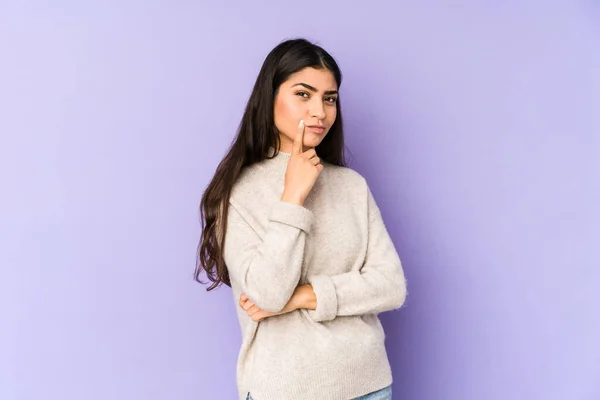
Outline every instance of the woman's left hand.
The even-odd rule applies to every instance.
[[[258,322],[267,317],[274,315],[273,313],[267,312],[261,309],[252,302],[243,294],[240,297],[240,302],[239,304],[242,309],[247,312],[253,321]]]
[[[250,300],[246,295],[242,293],[240,297],[240,305],[244,311],[246,311],[253,321],[258,322],[268,317],[284,314],[293,311],[292,309],[288,309],[289,302],[281,312],[277,313],[272,313],[261,309]]]

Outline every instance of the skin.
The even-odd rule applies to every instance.
[[[279,132],[281,144],[280,151],[288,153],[292,152],[294,141],[297,135],[297,128],[300,121],[304,120],[305,132],[303,141],[304,151],[313,148],[319,145],[335,121],[337,114],[336,104],[338,96],[337,92],[338,88],[333,74],[327,69],[304,68],[304,69],[291,75],[288,80],[281,84],[276,96],[274,104],[274,119],[276,127]]]
[[[295,311],[299,309],[309,309],[314,310],[316,309],[317,301],[316,296],[310,284],[298,286],[291,298],[282,311],[278,313],[273,313],[262,310],[251,301],[245,294],[241,293],[239,305],[242,309],[247,312],[253,321],[258,322],[266,318],[284,314]]]
[[[318,146],[328,133],[337,116],[337,106],[338,88],[333,74],[326,69],[305,68],[289,77],[280,87],[276,96],[274,106],[274,119],[280,138],[280,151],[292,154],[286,173],[286,182],[282,200],[302,206],[306,197],[323,168],[314,148]],[[253,321],[258,322],[266,318],[284,314],[300,309],[316,310],[317,300],[311,285],[307,284],[298,286],[287,304],[280,313],[272,313],[262,310],[251,301],[245,294],[241,293],[239,305],[246,311]]]

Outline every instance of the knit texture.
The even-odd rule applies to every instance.
[[[254,400],[348,400],[384,388],[392,383],[392,375],[384,344],[385,336],[377,314],[401,307],[406,297],[406,283],[400,260],[382,219],[380,211],[364,178],[353,170],[324,163],[324,168],[303,206],[282,202],[285,172],[291,154],[281,152],[274,157],[244,169],[233,189],[228,210],[228,220],[224,251],[243,340],[238,359],[237,384],[241,400],[250,392]],[[240,294],[244,293],[262,310],[278,312],[286,305],[296,287],[310,282],[317,297],[317,310],[302,309],[255,323],[238,305]]]

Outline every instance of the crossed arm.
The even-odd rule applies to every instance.
[[[301,285],[296,288],[292,296],[284,308],[278,312],[269,312],[261,309],[249,299],[243,292],[240,297],[239,306],[248,313],[248,315],[253,321],[258,322],[266,318],[284,314],[300,309],[316,310],[317,299],[316,295],[310,284]]]
[[[312,275],[307,277],[308,284],[298,286],[306,236],[312,222],[312,212],[300,206],[276,204],[271,214],[267,233],[263,240],[244,222],[239,213],[234,212],[228,230],[225,257],[231,276],[238,281],[243,291],[239,304],[254,321],[306,308],[311,318],[317,322],[330,321],[337,317],[378,313],[398,308],[404,303],[407,292],[405,278],[400,260],[384,224],[378,208],[369,190],[369,213],[367,254],[361,269],[335,275]]]

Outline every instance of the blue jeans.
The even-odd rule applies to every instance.
[[[392,386],[388,386],[388,387],[362,396],[355,399],[356,400],[392,400]]]
[[[353,400],[392,400],[392,388],[393,387],[389,386],[385,388],[359,397]],[[253,400],[249,392],[246,400]]]

